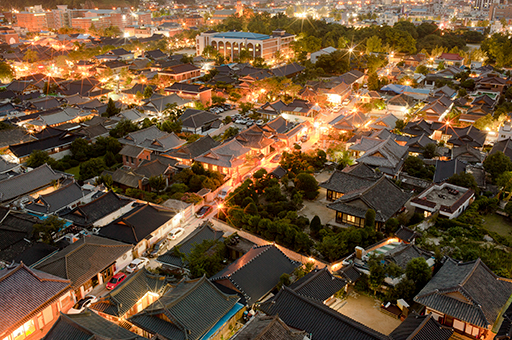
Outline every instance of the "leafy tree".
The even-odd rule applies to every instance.
[[[234,137],[238,134],[239,130],[238,128],[232,126],[225,130],[221,137],[222,142],[223,141]]]
[[[417,73],[425,75],[429,74],[430,72],[427,66],[423,65],[420,65],[416,68],[415,73]]]
[[[499,176],[506,171],[512,171],[512,162],[503,152],[499,151],[495,153],[488,156],[483,162],[484,168],[490,175],[493,182],[496,182]]]
[[[371,37],[366,41],[366,53],[369,54],[373,52],[382,52],[382,40],[379,36],[375,35]]]
[[[422,160],[419,157],[409,156],[404,163],[404,171],[408,174],[412,176],[429,180],[432,180],[436,168],[432,166],[426,167]]]
[[[8,63],[4,62],[0,62],[0,82],[7,83],[11,82],[14,77],[14,71],[13,69]]]
[[[111,176],[107,174],[108,175],[102,175],[98,176],[94,184],[98,186],[104,184],[108,189],[112,189],[114,184]]]
[[[150,86],[146,86],[146,88],[144,90],[143,97],[146,99],[150,98],[153,94],[153,88]]]
[[[424,158],[429,159],[431,159],[437,156],[437,147],[435,143],[429,143],[423,148],[423,152],[422,153]]]
[[[309,229],[310,229],[310,232],[313,237],[317,237],[318,234],[323,227],[320,219],[318,215],[315,215],[311,221]]]
[[[204,240],[203,242],[194,246],[188,255],[182,253],[180,254],[182,258],[187,265],[188,269],[190,270],[191,278],[196,278],[205,275],[209,277],[220,271],[224,267],[223,263],[226,251],[226,247],[223,242],[212,240]]]
[[[380,289],[384,282],[386,275],[386,270],[383,265],[379,262],[381,261],[381,257],[372,256],[368,261],[370,271],[369,282],[369,286],[374,292],[376,295],[376,291]]]
[[[405,128],[406,124],[404,121],[405,120],[398,119],[395,123],[395,128],[397,131],[401,131]]]
[[[182,129],[182,121],[178,119],[178,120],[173,121],[171,120],[165,120],[163,123],[159,125],[159,129],[166,132],[170,133],[174,132],[175,133],[180,133]]]
[[[59,231],[63,228],[65,224],[64,220],[59,219],[56,215],[51,215],[42,222],[33,225],[33,229],[34,235],[37,235],[41,237],[43,242],[49,244],[54,244],[53,235]]]
[[[39,56],[37,52],[33,50],[27,50],[24,55],[23,60],[27,62],[32,63],[36,62],[39,58]]]
[[[151,176],[148,181],[151,188],[158,192],[160,192],[165,189],[166,185],[166,181],[164,177],[161,175],[157,176]]]
[[[505,205],[504,212],[507,213],[509,218],[512,218],[512,201],[510,201]]]
[[[115,102],[111,99],[113,98],[109,98],[106,111],[103,114],[103,116],[107,117],[111,117],[120,113],[121,109],[118,109],[115,104]]]
[[[368,89],[372,91],[376,91],[380,90],[380,83],[379,78],[376,72],[372,72],[374,73],[369,74],[368,79]]]
[[[375,222],[376,214],[375,210],[371,209],[368,209],[365,215],[365,228],[367,228],[371,230],[375,229]]]
[[[462,172],[458,174],[455,174],[448,179],[447,182],[454,185],[461,186],[467,188],[473,189],[474,191],[478,193],[479,189],[478,190],[478,185],[473,175],[469,173],[463,172]]]
[[[111,137],[117,138],[121,138],[128,134],[128,133],[136,131],[139,129],[131,120],[123,119],[117,124],[115,128],[114,128],[109,132]]]
[[[79,161],[83,161],[87,159],[88,158],[90,154],[91,148],[89,144],[86,140],[82,138],[77,138],[79,139],[76,139],[71,143],[70,150],[74,158]]]
[[[104,161],[106,166],[108,167],[112,167],[113,165],[117,164],[117,162],[116,158],[112,152],[111,151],[107,151],[104,157]]]
[[[94,158],[80,164],[79,171],[80,179],[85,180],[99,175],[104,171],[106,167],[105,164],[101,158]]]
[[[407,264],[405,272],[408,279],[412,280],[416,284],[417,289],[421,289],[430,279],[432,274],[432,271],[426,261],[424,257],[419,257],[410,260]]]
[[[291,284],[290,274],[284,273],[280,276],[279,282],[277,285],[278,289],[281,289],[283,286],[287,286]]]
[[[300,173],[295,180],[295,186],[297,190],[299,190],[306,199],[311,200],[315,199],[319,193],[319,188],[317,180],[310,174],[306,173]]]
[[[28,167],[35,168],[40,166],[46,163],[50,163],[53,159],[49,156],[48,152],[41,150],[34,150],[27,159],[26,164]]]

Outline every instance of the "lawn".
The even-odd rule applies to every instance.
[[[506,217],[496,214],[489,214],[484,216],[484,220],[483,225],[487,230],[495,232],[500,235],[507,238],[512,242],[512,223]]]
[[[80,166],[75,166],[77,167],[73,167],[69,169],[65,170],[66,173],[73,174],[76,180],[77,179],[79,178],[79,170]]]

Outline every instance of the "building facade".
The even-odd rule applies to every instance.
[[[259,57],[268,60],[272,59],[278,51],[283,56],[289,55],[292,52],[290,44],[295,39],[295,35],[287,33],[283,30],[274,30],[271,35],[260,34],[249,32],[223,32],[207,31],[202,33],[196,37],[196,51],[197,55],[201,55],[207,46],[211,46],[227,59],[232,60],[237,59],[243,49],[247,50],[253,59]]]

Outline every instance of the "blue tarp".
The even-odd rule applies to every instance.
[[[201,339],[202,340],[206,340],[210,338],[219,330],[223,327],[226,322],[227,322],[237,313],[244,307],[241,303],[236,303],[234,307],[227,313],[211,328],[209,332],[204,335]]]

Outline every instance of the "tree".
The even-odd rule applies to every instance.
[[[173,121],[169,120],[165,120],[160,126],[159,124],[159,129],[166,132],[171,133],[180,133],[182,129],[182,121],[178,119],[179,120]]]
[[[448,179],[447,182],[454,185],[461,186],[467,188],[473,189],[476,192],[478,192],[478,185],[473,175],[469,173],[463,172],[462,172],[458,174],[455,174]]]
[[[234,137],[238,134],[239,130],[238,128],[232,126],[230,127],[224,131],[224,132],[221,136],[221,140],[223,141]]]
[[[104,157],[104,162],[107,167],[111,167],[114,166],[117,162],[116,158],[112,152],[111,151],[107,151]]]
[[[310,232],[313,237],[317,237],[318,235],[318,234],[323,227],[320,219],[318,215],[315,215],[312,220],[311,219],[309,230],[310,228]]]
[[[493,182],[496,182],[499,176],[506,171],[512,171],[512,162],[503,152],[499,151],[490,155],[485,159],[483,163],[485,171],[489,173]]]
[[[39,58],[38,54],[36,51],[32,50],[29,50],[25,51],[25,56],[24,54],[23,60],[27,62],[32,63],[36,62]]]
[[[151,176],[148,181],[151,188],[158,192],[160,192],[165,189],[166,185],[166,181],[164,177],[161,175],[157,176]]]
[[[416,67],[415,73],[417,73],[422,74],[426,76],[430,72],[427,66],[423,65],[420,65]]]
[[[373,52],[380,53],[378,52],[382,52],[382,39],[378,36],[375,35],[367,39],[366,44],[366,53],[369,54]]]
[[[507,213],[509,218],[512,218],[512,201],[510,201],[505,205],[504,212]]]
[[[6,83],[10,83],[14,77],[14,72],[13,68],[7,63],[5,62],[0,62],[0,82]]]
[[[51,215],[42,222],[33,225],[33,229],[34,235],[41,237],[43,242],[49,244],[54,244],[53,235],[59,231],[63,228],[65,224],[64,220],[59,219],[56,215]]]
[[[437,147],[435,143],[429,143],[422,148],[423,150],[422,154],[424,158],[429,159],[431,159],[437,156]]]
[[[121,109],[118,109],[115,104],[115,102],[111,99],[113,98],[109,98],[109,99],[106,110],[103,114],[103,116],[107,117],[111,117],[120,113]]]
[[[410,260],[407,264],[405,272],[408,279],[412,280],[415,284],[417,289],[421,289],[430,279],[432,274],[432,271],[426,261],[424,257],[417,257],[419,258],[414,258]]]
[[[34,150],[27,159],[26,164],[28,167],[35,168],[47,163],[51,162],[52,158],[49,156],[48,152],[41,150]]]
[[[368,77],[368,89],[372,91],[376,91],[380,90],[380,83],[379,78],[376,72],[372,72]]]
[[[365,228],[367,228],[370,230],[375,230],[375,222],[376,214],[375,210],[371,209],[368,209],[365,215]]]
[[[153,88],[150,86],[146,86],[146,88],[144,90],[143,96],[145,99],[149,99],[153,94]]]
[[[319,188],[317,180],[311,174],[305,173],[300,173],[295,180],[295,186],[297,190],[299,190],[306,199],[311,200],[315,199],[319,193]]]
[[[82,138],[77,138],[79,139],[76,139],[71,143],[70,150],[74,158],[79,161],[83,161],[87,160],[90,154],[90,152],[91,148],[89,144],[86,140]]]
[[[223,263],[226,250],[224,243],[216,240],[205,240],[201,243],[195,244],[189,254],[180,253],[182,260],[186,263],[191,275],[191,278],[196,278],[205,275],[209,278],[221,270],[224,266]]]
[[[374,292],[376,295],[376,291],[380,289],[384,282],[386,275],[386,271],[384,267],[381,263],[382,257],[371,256],[368,262],[369,267],[370,271],[369,282],[369,286]]]
[[[107,174],[105,175],[101,175],[96,178],[95,183],[96,186],[103,185],[109,189],[112,189],[113,187],[113,181],[112,176],[111,176]]]
[[[115,138],[121,138],[125,136],[127,134],[131,132],[137,131],[139,129],[131,120],[123,119],[117,124],[115,128],[114,128],[109,132],[110,136],[114,137]]]
[[[94,158],[80,164],[79,170],[80,180],[84,180],[100,175],[102,171],[106,168],[104,163],[102,159],[98,158]]]
[[[406,124],[404,121],[405,120],[398,119],[395,123],[395,130],[400,131],[401,131],[405,128]]]

